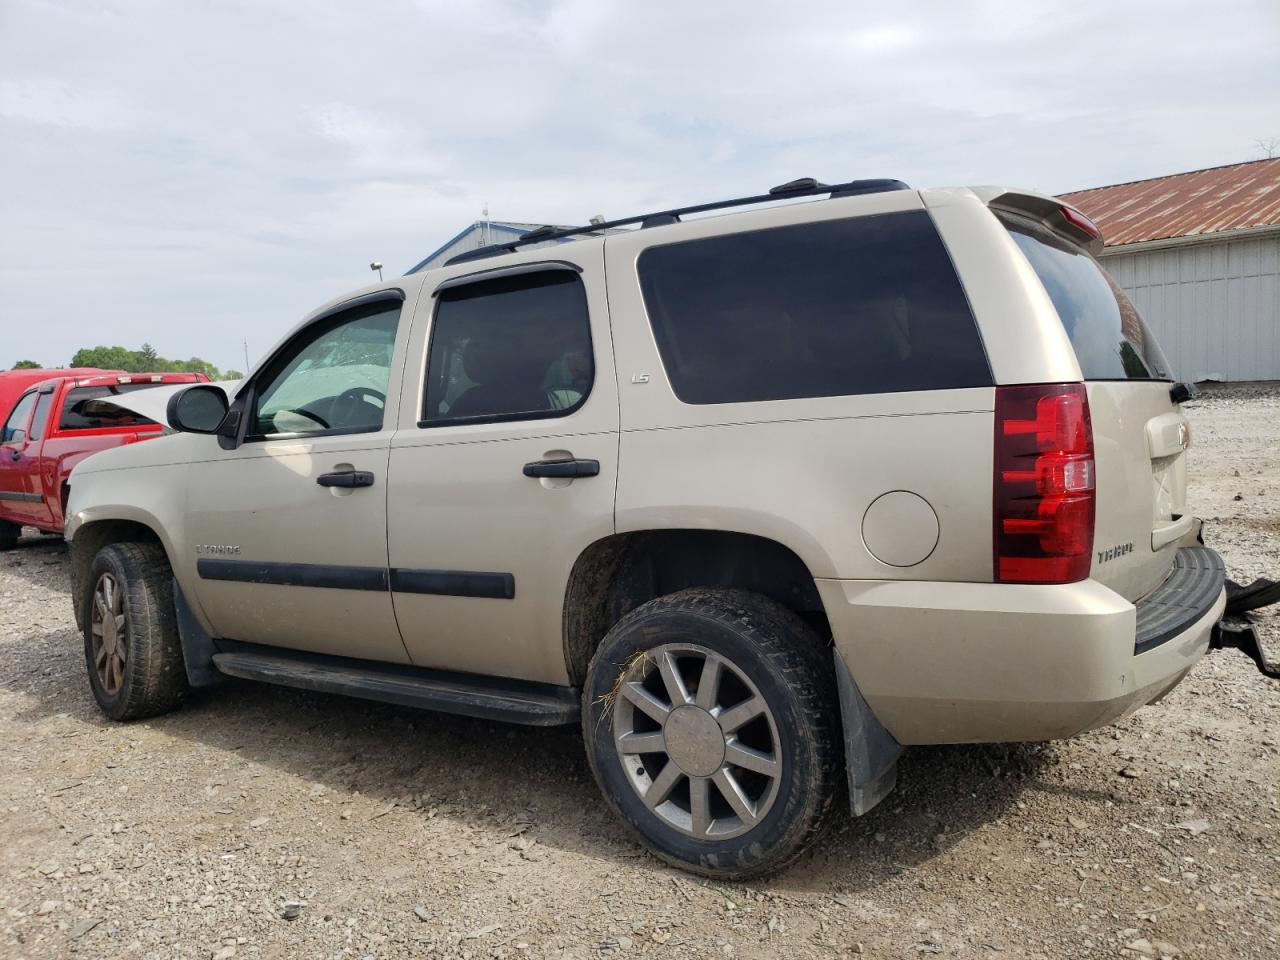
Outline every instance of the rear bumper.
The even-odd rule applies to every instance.
[[[1070,737],[1112,721],[1156,699],[1175,686],[1205,652],[1226,602],[1221,562],[1212,551],[1199,547],[1180,550],[1179,564],[1164,585],[1137,607],[1095,580],[1053,586],[970,583],[818,580],[818,585],[833,631],[835,644],[872,712],[900,744],[913,744],[1042,740]]]

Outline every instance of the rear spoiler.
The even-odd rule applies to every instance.
[[[1003,188],[974,188],[974,192],[993,210],[1007,212],[1035,220],[1051,231],[1086,249],[1096,257],[1103,251],[1104,244],[1101,232],[1088,216],[1072,205],[1057,198],[1025,191],[1007,190]]]

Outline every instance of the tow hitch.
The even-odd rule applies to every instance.
[[[1255,662],[1260,672],[1268,678],[1280,680],[1280,668],[1269,662],[1255,629],[1256,621],[1252,615],[1253,611],[1280,601],[1280,583],[1263,578],[1259,578],[1250,584],[1243,586],[1228,579],[1226,583],[1227,601],[1223,618],[1213,628],[1210,644],[1211,649],[1237,648]]]

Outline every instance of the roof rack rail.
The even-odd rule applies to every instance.
[[[588,226],[559,229],[549,226],[539,227],[508,243],[492,244],[459,254],[446,261],[445,266],[510,253],[527,244],[563,239],[606,231],[613,228],[638,225],[643,229],[679,222],[684,215],[777,201],[796,197],[826,195],[835,198],[910,189],[906,183],[896,179],[865,179],[836,184],[824,184],[809,176],[775,186],[765,194],[682,207],[592,224]]]

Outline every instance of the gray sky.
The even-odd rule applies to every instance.
[[[368,261],[379,258],[393,274],[404,271],[490,207],[494,219],[565,223],[752,193],[793,178],[899,177],[917,186],[1004,182],[1056,192],[1259,158],[1256,139],[1280,136],[1280,5],[1274,0],[1199,0],[960,3],[561,2],[168,2],[0,0],[0,369],[22,358],[60,364],[80,345],[152,343],[161,354],[241,368],[243,338],[254,361],[310,307],[369,280]]]

